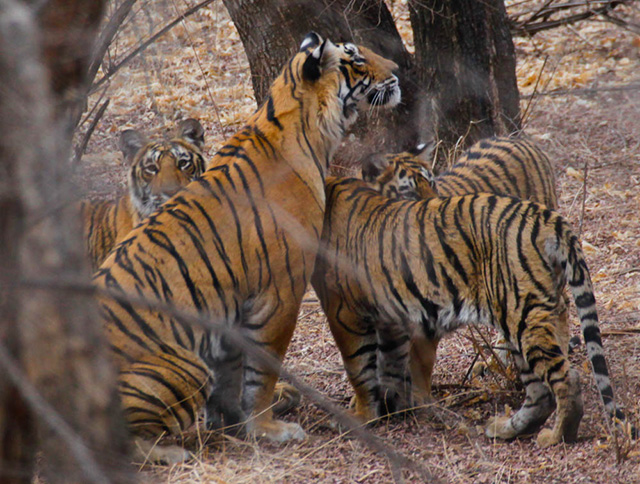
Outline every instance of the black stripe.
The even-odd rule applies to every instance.
[[[284,129],[275,114],[273,99],[271,95],[269,95],[266,102],[266,116],[268,121],[272,123],[281,131]]]

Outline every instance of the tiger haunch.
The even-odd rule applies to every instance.
[[[412,405],[412,383],[409,356],[411,338],[420,337],[433,342],[464,324],[488,324],[499,330],[511,346],[526,389],[525,405],[510,418],[495,418],[486,429],[489,436],[510,439],[537,431],[557,406],[554,428],[541,431],[537,440],[542,447],[576,439],[583,410],[577,371],[570,368],[566,354],[569,332],[563,289],[567,281],[575,300],[596,381],[609,415],[624,419],[623,414],[616,408],[601,344],[592,286],[580,245],[562,216],[536,203],[484,194],[416,201],[395,200],[384,197],[359,179],[329,179],[327,183],[327,205],[323,235],[324,250],[320,253],[312,281],[326,313],[356,395],[356,413],[366,421]],[[433,362],[426,359],[422,374],[430,381]]]
[[[107,259],[95,276],[97,286],[196,312],[212,321],[237,328],[251,341],[282,360],[294,330],[300,303],[313,269],[322,228],[325,204],[324,182],[330,159],[361,105],[384,101],[389,107],[399,102],[398,80],[392,73],[396,65],[365,48],[349,44],[334,44],[312,32],[303,41],[300,52],[289,61],[271,87],[270,95],[242,129],[225,143],[211,161],[211,168],[181,191],[129,234]],[[206,399],[207,425],[211,428],[244,424],[248,433],[278,441],[304,438],[300,425],[273,420],[271,405],[278,375],[252,354],[245,354],[214,331],[191,326],[158,311],[104,298],[100,302],[106,330],[121,372],[149,357],[185,351],[211,371],[212,385]],[[386,93],[370,100],[369,95],[374,90]]]

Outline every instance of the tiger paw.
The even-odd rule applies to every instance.
[[[159,464],[171,465],[184,462],[190,460],[193,456],[190,452],[177,445],[159,445],[155,442],[144,440],[140,438],[136,438],[134,442],[133,461],[141,463],[148,462]]]
[[[305,439],[306,435],[301,426],[296,423],[289,423],[277,420],[270,420],[261,422],[249,421],[247,424],[248,432],[257,438],[265,438],[272,441],[281,443],[293,440],[300,441]]]
[[[563,441],[562,437],[558,435],[551,429],[542,429],[539,433],[537,439],[537,445],[543,449],[559,443]]]
[[[498,438],[506,440],[514,439],[518,434],[512,425],[510,417],[502,416],[497,416],[490,419],[487,424],[485,432],[489,438]]]
[[[301,394],[299,390],[288,383],[280,382],[275,387],[272,410],[274,415],[279,416],[286,413],[299,405],[301,400]]]

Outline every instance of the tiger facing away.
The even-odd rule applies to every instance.
[[[363,179],[377,186],[379,192],[388,197],[417,200],[440,196],[444,197],[459,196],[476,193],[492,193],[526,199],[542,204],[551,209],[557,209],[556,185],[553,167],[545,153],[531,141],[521,138],[491,137],[479,141],[466,150],[451,168],[436,177],[423,160],[429,150],[425,143],[409,151],[397,154],[374,155],[364,160],[362,170]],[[435,352],[438,341],[415,341],[416,348],[412,349],[412,358],[435,360]],[[430,382],[418,375],[414,375],[414,390],[425,398],[430,394]],[[502,349],[498,349],[497,354],[503,365],[507,364],[508,354]],[[481,371],[486,366],[482,363],[474,365],[474,372]],[[499,340],[495,343],[498,348],[504,348],[506,342]]]
[[[81,207],[87,251],[94,271],[98,268],[111,251],[139,222],[147,217],[178,191],[204,172],[206,164],[202,154],[204,143],[204,130],[199,121],[189,117],[178,124],[175,136],[169,141],[157,141],[151,142],[137,130],[127,129],[121,133],[119,143],[125,162],[129,166],[128,177],[128,193],[115,201],[82,202]]]
[[[396,65],[365,48],[348,43],[335,44],[312,33],[304,38],[299,51],[276,78],[265,102],[238,133],[227,141],[210,162],[210,169],[167,202],[129,234],[109,256],[94,277],[98,287],[172,305],[184,311],[194,311],[212,321],[237,329],[250,341],[282,360],[293,332],[302,297],[312,273],[322,229],[325,204],[324,180],[332,156],[360,107],[395,106],[401,97],[397,78],[392,72]],[[277,441],[304,438],[300,425],[274,420],[270,407],[278,374],[255,355],[241,352],[224,336],[211,329],[189,325],[152,307],[138,307],[122,299],[101,298],[100,303],[106,331],[121,373],[151,360],[160,367],[162,359],[186,356],[202,370],[182,392],[183,378],[168,370],[159,377],[164,387],[176,391],[174,398],[166,391],[171,407],[205,408],[208,428],[244,424],[247,433]],[[148,444],[159,429],[150,427],[136,432]],[[162,429],[172,435],[185,426],[180,422],[175,426]]]
[[[578,240],[562,216],[536,203],[487,194],[413,201],[386,198],[360,179],[330,178],[327,182],[327,204],[322,238],[324,248],[319,254],[312,282],[327,316],[355,394],[355,413],[365,421],[414,405],[409,355],[411,339],[420,338],[431,343],[464,324],[487,324],[498,329],[510,345],[527,393],[524,404],[512,417],[493,417],[486,429],[487,436],[508,439],[537,431],[556,408],[554,428],[541,430],[537,440],[541,447],[576,439],[583,408],[577,372],[570,368],[566,353],[569,335],[563,289],[567,281],[575,302],[597,385],[609,415],[625,419],[616,405],[603,352],[591,280]],[[433,363],[427,356],[410,364],[423,366],[418,372],[430,381]]]

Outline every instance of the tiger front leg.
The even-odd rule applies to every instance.
[[[383,415],[391,415],[413,406],[413,388],[411,374],[410,356],[411,346],[411,336],[403,325],[393,322],[378,323],[376,324],[378,344],[378,381],[380,382],[379,413]]]
[[[249,417],[246,424],[247,432],[257,437],[264,438],[277,442],[283,442],[291,440],[302,440],[307,436],[299,424],[285,422],[274,418],[274,395],[279,373],[266,364],[261,356],[253,352],[248,352],[244,358],[243,380],[242,407]],[[245,328],[245,334],[255,343],[257,348],[266,350],[281,363],[283,360],[297,322],[298,306],[281,309],[277,308],[273,312],[264,310],[268,306],[262,306],[262,310],[249,319],[250,323]],[[269,314],[266,319],[262,320],[261,314]]]
[[[439,338],[429,338],[423,335],[414,335],[411,340],[411,351],[410,356],[411,374],[413,385],[413,397],[416,405],[425,405],[432,401],[432,397],[431,392],[433,369],[436,359],[437,347],[439,343]]]
[[[210,338],[210,359],[207,363],[213,368],[216,376],[214,386],[206,404],[206,420],[207,428],[211,430],[221,430],[231,435],[242,435],[244,431],[243,425],[246,416],[241,407],[243,357],[242,352],[223,336],[212,334]]]

